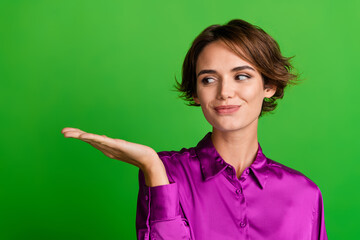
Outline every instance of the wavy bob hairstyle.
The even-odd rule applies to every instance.
[[[188,106],[201,106],[193,101],[193,96],[197,96],[196,91],[196,63],[199,55],[205,46],[212,42],[219,40],[224,42],[231,50],[241,58],[253,65],[258,70],[262,77],[264,85],[264,89],[268,85],[276,85],[276,93],[270,98],[264,98],[259,118],[265,113],[273,111],[277,105],[276,100],[284,97],[284,88],[289,84],[297,85],[299,78],[299,74],[292,73],[293,67],[289,61],[293,57],[286,57],[282,56],[278,43],[269,35],[259,27],[240,19],[234,19],[223,25],[216,24],[210,26],[205,29],[196,37],[186,55],[182,68],[182,80],[181,84],[175,79],[175,91],[182,93],[178,96],[186,101]]]

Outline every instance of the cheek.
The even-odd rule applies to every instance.
[[[249,104],[253,103],[262,102],[263,100],[263,93],[260,88],[248,87],[250,88],[245,88],[241,93],[242,96],[244,100],[246,100]]]
[[[212,95],[211,91],[204,91],[204,89],[199,89],[197,92],[199,101],[200,101],[202,105],[206,105],[211,101]]]

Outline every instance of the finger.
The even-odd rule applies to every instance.
[[[114,156],[117,154],[118,150],[114,150],[114,149],[103,144],[95,142],[90,140],[91,141],[88,141],[89,144],[98,149],[101,151],[110,153],[111,154]]]
[[[139,164],[134,160],[128,157],[127,157],[125,153],[123,155],[119,148],[115,149],[113,148],[100,143],[95,142],[90,140],[88,143],[101,151],[107,156],[111,158],[129,163],[136,166],[139,166]],[[115,140],[119,140],[121,139],[117,139]]]
[[[88,143],[102,151],[107,151],[113,155],[114,157],[120,150],[118,149],[118,145],[116,145],[115,140],[115,139],[110,138],[105,135],[95,135],[97,134],[85,135],[81,134],[81,136],[79,136],[79,139],[84,141]],[[113,146],[108,146],[111,145]]]
[[[134,160],[130,158],[126,157],[126,155],[122,154],[118,151],[120,150],[115,150],[112,148],[102,144],[99,144],[95,142],[90,142],[88,143],[102,152],[107,156],[113,159],[119,160],[134,165],[138,167],[140,167],[140,165]]]
[[[85,132],[83,131],[82,130],[77,128],[66,127],[62,129],[61,133],[65,134],[64,133],[66,132],[71,131],[76,131]]]
[[[75,138],[79,138],[80,134],[86,133],[83,131],[65,131],[64,133],[64,137],[69,138],[67,137]]]
[[[100,135],[89,133],[87,133],[83,131],[69,131],[64,134],[65,137],[69,137],[76,138],[88,143],[97,143],[97,145],[102,144],[100,145],[107,146],[111,145],[112,148],[117,147],[115,143],[114,139],[110,138],[105,135]]]
[[[122,145],[125,141],[126,140],[116,139],[116,140],[105,135],[100,135],[89,133],[81,133],[79,136],[80,140],[91,141],[113,148],[117,148],[118,150],[120,146],[121,149],[121,143]]]
[[[136,166],[138,166],[138,163],[132,159],[126,156],[126,154],[122,154],[122,146],[127,143],[127,141],[120,139],[115,139],[108,137],[105,135],[99,135],[91,133],[88,133],[80,130],[78,131],[69,131],[64,134],[68,137],[72,137],[77,138],[83,141],[88,143],[102,152],[107,156],[111,158],[127,162]]]
[[[109,157],[114,159],[115,157],[115,153],[110,150],[112,149],[108,149],[101,145],[94,143],[89,142],[89,144],[93,146],[95,148],[99,150],[104,154]]]

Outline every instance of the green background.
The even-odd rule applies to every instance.
[[[92,146],[77,139],[63,137],[60,130],[65,127],[75,127],[91,133],[102,134],[150,146],[157,151],[172,150],[195,146],[211,128],[203,116],[200,108],[186,106],[173,90],[174,76],[181,80],[181,65],[192,40],[206,27],[213,24],[223,24],[234,18],[240,18],[261,27],[277,40],[285,57],[295,55],[293,64],[306,80],[300,85],[288,88],[273,115],[265,115],[259,122],[258,139],[267,157],[303,172],[319,186],[324,198],[326,230],[330,239],[354,239],[358,236],[359,196],[356,185],[360,176],[358,151],[359,145],[359,103],[357,94],[360,88],[358,71],[359,41],[359,1],[242,1],[238,0],[208,1],[137,1],[95,0],[37,1],[3,0],[0,4],[0,84],[1,118],[0,167],[0,239],[7,240],[34,239],[38,240],[91,239],[135,239],[135,217],[138,186],[136,167],[107,157]]]

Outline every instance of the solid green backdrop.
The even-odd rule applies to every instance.
[[[73,138],[64,138],[61,129],[65,127],[76,127],[88,132],[148,145],[157,151],[174,150],[194,146],[211,128],[198,107],[187,107],[173,90],[174,76],[181,81],[181,68],[184,57],[194,38],[206,27],[213,24],[223,24],[234,18],[243,19],[262,28],[277,40],[284,56],[295,56],[292,62],[305,80],[298,86],[288,88],[273,115],[265,115],[259,122],[258,139],[267,157],[300,171],[317,183],[323,195],[326,227],[329,239],[356,239],[360,212],[357,184],[359,177],[359,111],[357,94],[360,86],[358,74],[359,38],[359,1],[258,1],[227,0],[223,1],[144,1],[89,0],[43,1],[6,0],[0,2],[0,89],[2,134],[0,145],[0,239],[7,240],[135,239],[135,219],[137,195],[137,168],[106,156],[88,144]]]

